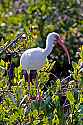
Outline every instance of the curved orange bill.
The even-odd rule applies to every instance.
[[[65,52],[68,58],[68,61],[70,65],[70,56],[68,51],[65,45],[64,44],[64,40],[61,38],[59,38],[59,40],[57,42],[63,49]]]

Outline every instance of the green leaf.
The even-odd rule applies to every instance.
[[[61,89],[61,84],[60,79],[57,79],[56,82],[57,86],[56,87],[56,91],[62,90]]]
[[[70,104],[73,105],[75,101],[74,98],[73,92],[69,91],[68,90],[66,94],[68,101],[69,99]]]
[[[5,62],[1,59],[0,64],[0,66],[4,67],[5,66]]]
[[[40,124],[40,120],[34,120],[33,123],[33,125],[38,125],[39,122]]]

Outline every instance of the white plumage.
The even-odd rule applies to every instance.
[[[29,71],[27,72],[30,73],[30,70],[39,70],[44,64],[48,55],[50,54],[52,50],[54,45],[57,43],[63,48],[68,57],[69,64],[70,62],[70,57],[68,52],[64,44],[64,42],[60,37],[58,33],[52,32],[53,33],[49,33],[46,40],[46,48],[44,49],[37,47],[39,48],[34,48],[26,50],[22,55],[20,59],[20,63],[22,66],[23,70]],[[38,94],[37,94],[39,99],[40,96],[39,93],[38,83],[37,86],[36,86],[38,90]],[[28,90],[30,90],[30,85],[29,83]]]
[[[32,48],[34,49],[29,49],[24,52],[21,57],[20,62],[22,64],[22,68],[25,70],[29,71],[30,70],[37,70],[41,68],[44,64],[45,62],[46,56],[44,52],[44,49],[38,48]]]
[[[46,40],[46,48],[44,49],[37,47],[39,48],[34,48],[26,50],[22,55],[20,59],[20,64],[22,64],[22,68],[25,70],[29,70],[27,71],[32,70],[37,70],[41,68],[44,64],[47,56],[49,55],[52,50],[55,43],[59,43],[59,45],[63,47],[63,48],[67,54],[69,62],[70,64],[70,58],[67,50],[66,47],[65,47],[63,42],[60,38],[59,34],[58,34],[54,32],[50,33],[49,33]]]

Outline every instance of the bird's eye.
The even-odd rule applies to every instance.
[[[56,35],[54,39],[57,40],[60,38],[57,36]]]
[[[59,38],[59,36],[56,36],[56,40],[60,39]]]

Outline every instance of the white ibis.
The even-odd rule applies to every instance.
[[[69,63],[70,63],[70,57],[67,49],[64,44],[64,40],[62,40],[59,34],[54,32],[50,33],[49,33],[46,40],[46,48],[44,49],[37,47],[39,48],[34,48],[26,50],[22,55],[20,59],[20,63],[22,66],[23,71],[26,73],[28,72],[28,74],[27,74],[29,79],[28,80],[28,87],[29,97],[30,95],[30,71],[32,70],[36,70],[36,71],[40,69],[41,69],[41,68],[45,63],[47,57],[51,52],[53,48],[53,47],[55,44],[59,44],[64,50],[67,55]],[[36,74],[36,79],[37,95],[37,99],[40,100],[41,98],[39,91],[38,82],[37,76]]]

